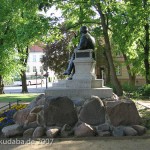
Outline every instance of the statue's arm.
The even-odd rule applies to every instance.
[[[79,50],[86,49],[88,43],[87,42],[86,36],[82,36],[80,40],[80,42],[77,49]]]

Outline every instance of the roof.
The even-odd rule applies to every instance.
[[[30,52],[43,52],[43,47],[41,45],[41,47],[37,45],[34,45],[30,47]]]

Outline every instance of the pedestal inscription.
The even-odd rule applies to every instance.
[[[94,80],[96,79],[95,70],[95,66],[96,62],[93,58],[92,55],[93,57],[93,50],[89,49],[87,50],[80,50],[76,51],[75,56],[75,60],[73,61],[75,66],[75,74],[73,76],[73,80],[77,80],[84,79]]]

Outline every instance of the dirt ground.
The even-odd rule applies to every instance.
[[[60,139],[62,140],[56,139],[57,140],[49,139],[45,139],[38,140],[32,141],[32,145],[31,143],[21,144],[6,144],[6,140],[4,145],[4,143],[2,143],[0,145],[0,150],[39,150],[37,149],[44,150],[149,150],[150,148],[150,137],[126,137],[122,138],[122,137],[120,138],[91,138],[73,139]],[[45,140],[45,144],[44,141],[44,140]]]

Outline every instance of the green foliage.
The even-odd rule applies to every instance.
[[[64,76],[62,75],[65,70],[68,63],[69,57],[73,52],[73,47],[69,46],[69,43],[72,38],[73,38],[74,34],[72,33],[65,33],[62,39],[60,40],[58,40],[52,43],[47,44],[47,45],[44,50],[45,54],[42,61],[44,64],[45,71],[47,66],[48,67],[52,70],[55,71],[55,72],[59,78],[64,78]],[[72,52],[69,51],[72,50]]]
[[[112,33],[112,43],[115,48],[114,51],[120,51],[121,53],[126,55],[127,59],[125,62],[126,65],[130,65],[130,71],[132,74],[137,73],[141,74],[141,75],[145,76],[147,70],[150,70],[145,65],[145,60],[148,63],[147,57],[149,60],[148,52],[146,52],[146,46],[149,42],[148,38],[145,37],[149,34],[148,31],[149,33],[148,29],[146,32],[145,25],[149,26],[150,24],[148,17],[150,13],[150,9],[149,8],[150,4],[149,1],[139,0],[130,0],[128,1],[124,1],[118,2],[109,7],[109,11],[110,13],[108,14],[111,21],[110,26],[110,27],[113,32]],[[149,51],[149,49],[147,45],[147,51]]]
[[[146,85],[144,85],[144,86],[138,89],[138,92],[143,96],[150,97],[150,84]]]
[[[148,108],[143,108],[145,109],[140,109],[139,112],[142,119],[142,125],[146,127],[148,129],[150,129],[150,112]]]
[[[20,73],[20,70],[24,70],[26,69],[24,64],[26,59],[27,59],[28,55],[26,52],[26,48],[30,45],[31,45],[37,41],[41,40],[43,35],[45,35],[49,29],[49,18],[45,18],[44,16],[40,15],[37,13],[38,9],[38,7],[42,1],[35,1],[33,0],[29,1],[31,2],[22,0],[14,1],[10,0],[4,1],[6,0],[1,0],[0,11],[1,9],[0,18],[0,70],[0,74],[4,80],[10,80],[13,75],[17,73]]]
[[[28,1],[20,0],[15,1],[9,0],[1,0],[0,11],[1,9],[0,18],[0,74],[4,77],[12,76],[12,74],[17,72],[21,69],[26,69],[22,67],[20,61],[19,63],[19,58],[23,59],[22,63],[26,59],[27,55],[25,50],[27,46],[31,45],[40,40],[45,41],[50,44],[56,45],[56,43],[60,43],[57,45],[62,45],[63,41],[61,41],[62,36],[63,38],[62,30],[66,32],[70,31],[74,31],[78,35],[79,28],[83,25],[87,25],[92,32],[91,34],[95,36],[98,42],[99,40],[104,38],[102,31],[102,24],[100,14],[97,8],[100,5],[105,18],[106,25],[112,46],[113,52],[120,52],[126,55],[127,59],[125,63],[130,65],[131,69],[130,71],[132,74],[137,73],[145,74],[144,61],[146,57],[144,52],[144,48],[147,44],[145,38],[146,33],[145,26],[150,24],[149,19],[150,10],[149,7],[150,6],[149,1],[139,0],[130,0],[126,1],[110,0],[103,1],[95,0],[73,0],[64,1],[58,0],[59,1],[37,0],[26,0]],[[58,46],[57,53],[55,50],[49,54],[50,61],[49,62],[49,66],[53,66],[52,69],[60,73],[63,69],[64,64],[62,63],[67,61],[68,57],[61,59],[59,58],[66,55],[58,55],[62,53],[66,54],[72,51],[72,47],[76,46],[76,43],[78,43],[78,38],[72,38],[67,44],[66,46]],[[54,5],[57,9],[61,9],[62,13],[63,23],[56,17],[51,16],[46,18],[43,16],[38,14],[38,9],[46,11]],[[54,61],[52,53],[59,56]],[[128,87],[125,87],[126,90],[133,90]],[[17,53],[18,48],[20,51],[19,56]],[[61,71],[58,71],[59,66]],[[58,63],[59,61],[63,61],[62,62]],[[144,2],[146,2],[144,6]],[[58,51],[58,47],[60,50]],[[99,50],[100,48],[96,49]]]
[[[124,96],[126,96],[132,98],[137,98],[135,99],[140,98],[141,95],[138,90],[138,87],[137,87],[133,85],[128,83],[124,83],[122,86],[124,92]]]
[[[122,85],[124,93],[124,95],[132,98],[137,98],[135,99],[140,98],[144,98],[142,99],[146,98],[149,98],[150,96],[150,84],[142,86],[143,87],[136,87],[132,85],[128,84],[127,85],[126,83]]]
[[[123,91],[128,92],[135,92],[137,89],[138,88],[128,83],[125,83],[122,85]]]

